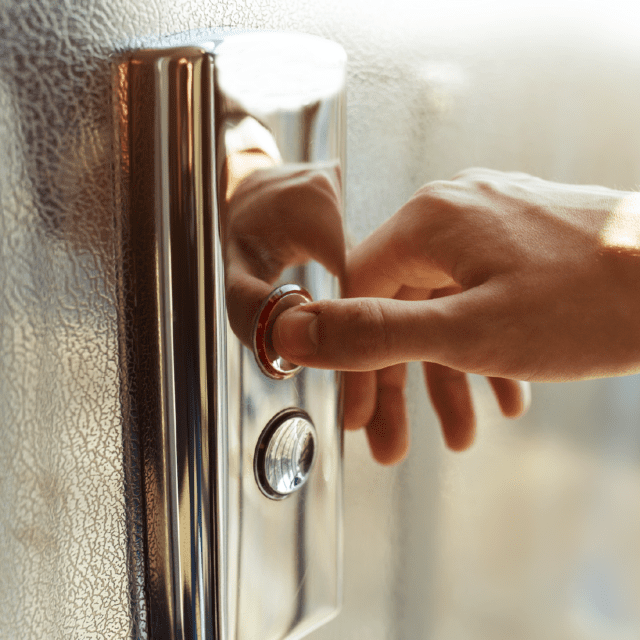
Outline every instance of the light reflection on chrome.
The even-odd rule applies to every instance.
[[[304,369],[291,379],[271,380],[257,366],[247,340],[254,322],[238,302],[224,297],[225,271],[235,268],[230,245],[250,253],[273,251],[274,236],[260,228],[266,214],[287,258],[278,273],[257,273],[257,284],[267,292],[282,284],[297,283],[316,300],[338,296],[344,258],[341,217],[345,143],[345,56],[340,46],[310,35],[225,31],[171,37],[125,56],[114,65],[120,155],[118,199],[127,231],[122,287],[127,301],[123,313],[124,337],[136,351],[125,380],[132,387],[141,449],[147,552],[143,561],[151,637],[176,639],[275,640],[301,637],[337,614],[341,595],[342,515],[342,445],[338,373]],[[291,408],[310,418],[295,425],[301,447],[290,470],[271,480],[281,496],[290,488],[298,489],[282,500],[269,499],[255,480],[254,453],[261,434],[274,416]],[[304,209],[289,208],[279,219],[270,203],[301,183],[308,186]],[[248,206],[245,197],[258,194],[257,206]],[[319,245],[328,255],[315,260]],[[303,261],[300,246],[309,253]]]

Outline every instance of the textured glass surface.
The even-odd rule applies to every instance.
[[[640,50],[636,4],[619,0],[599,5],[562,0],[552,3],[499,1],[357,0],[303,1],[125,0],[5,0],[0,6],[0,200],[2,210],[0,383],[2,426],[0,450],[0,637],[10,639],[112,639],[144,637],[145,619],[141,604],[139,519],[135,440],[124,426],[129,423],[127,388],[120,375],[129,351],[119,339],[119,226],[114,198],[109,55],[145,37],[217,25],[296,29],[336,39],[350,54],[347,202],[351,233],[361,239],[428,179],[447,178],[471,164],[527,171],[547,178],[635,189],[640,181]],[[369,459],[362,433],[346,435],[345,596],[341,616],[313,634],[313,639],[434,640],[636,638],[640,633],[640,463],[638,431],[640,384],[637,378],[535,387],[533,412],[515,425],[500,419],[482,379],[474,382],[480,410],[478,443],[463,456],[445,452],[417,370],[413,370],[408,393],[413,429],[412,456],[399,469],[379,469]]]

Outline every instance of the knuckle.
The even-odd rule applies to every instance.
[[[318,193],[332,194],[335,193],[335,186],[326,172],[320,169],[307,169],[295,173],[285,182],[281,184],[276,197],[288,202],[290,198],[303,198],[313,194],[317,196]]]
[[[490,194],[499,191],[500,184],[504,181],[505,173],[490,169],[473,167],[465,170],[457,174],[453,179],[454,182],[463,184],[468,190],[486,194]]]
[[[519,171],[512,171],[507,174],[508,177],[516,181],[527,183],[533,183],[539,179],[527,173]]]
[[[340,198],[335,186],[327,174],[320,170],[307,170],[282,184],[274,192],[272,198],[273,210],[284,214],[285,219],[290,225],[298,226],[306,223],[309,209],[317,210],[321,209],[327,212],[340,212]],[[282,226],[282,220],[278,223]]]
[[[326,171],[319,169],[314,169],[309,171],[307,178],[308,184],[318,190],[331,192],[335,190],[334,185]]]
[[[461,181],[473,179],[483,170],[477,167],[470,167],[462,170],[457,173],[453,176],[452,180],[457,181]]]
[[[448,229],[460,219],[465,213],[465,187],[450,181],[435,181],[425,185],[418,190],[410,202],[413,206],[407,207],[406,214],[410,215],[410,220],[416,218],[420,225],[427,224],[430,230],[434,231],[443,226]]]
[[[477,191],[484,194],[490,194],[494,193],[498,191],[498,184],[493,180],[489,178],[479,178],[472,182],[473,188]]]
[[[308,178],[308,182],[310,190],[311,197],[322,200],[332,210],[338,211],[341,209],[340,194],[340,189],[338,179],[334,174],[333,176],[325,170],[321,169],[317,169],[312,171]]]
[[[495,173],[495,171],[481,167],[469,167],[457,173],[453,178],[454,181],[465,181],[472,182],[484,178]]]
[[[423,201],[432,202],[447,201],[451,196],[453,186],[451,182],[442,180],[436,180],[428,183],[419,188],[414,197]]]

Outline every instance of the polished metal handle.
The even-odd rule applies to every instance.
[[[164,639],[279,640],[301,637],[338,613],[341,589],[341,515],[342,449],[339,374],[298,367],[281,359],[274,351],[269,333],[278,314],[291,305],[339,295],[339,278],[344,262],[341,216],[345,142],[345,55],[340,46],[317,37],[286,33],[214,30],[168,37],[123,56],[114,66],[121,191],[116,195],[122,211],[125,252],[122,262],[123,331],[133,355],[124,382],[132,391],[138,434],[145,520],[145,557],[139,560],[151,637]],[[225,298],[225,276],[239,273],[247,291],[231,286]]]

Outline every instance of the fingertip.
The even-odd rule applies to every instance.
[[[456,423],[449,422],[445,423],[441,422],[442,429],[444,436],[446,447],[455,452],[462,452],[470,448],[473,444],[475,440],[476,428],[475,419],[471,419]]]
[[[492,377],[490,377],[489,381],[492,387],[502,413],[505,417],[512,418],[517,418],[522,416],[529,410],[531,403],[531,386],[529,382]]]
[[[367,372],[344,372],[344,428],[347,430],[356,430],[361,428],[368,424],[371,420],[375,409],[376,395],[376,371],[369,371]]]
[[[460,452],[470,448],[475,439],[476,427],[476,420],[467,376],[462,372],[434,363],[424,363],[424,368],[427,386],[433,407],[438,417],[446,447],[453,451]]]
[[[384,466],[392,466],[401,462],[406,458],[409,450],[409,443],[408,438],[400,440],[387,429],[381,429],[379,424],[371,425],[367,428],[367,435],[370,448],[373,458],[380,464]]]
[[[318,349],[318,319],[317,314],[306,311],[305,305],[301,304],[283,312],[275,321],[273,331],[273,346],[279,355],[297,363],[299,359],[313,355]]]
[[[407,456],[409,449],[409,436],[403,391],[397,388],[378,388],[377,401],[373,417],[367,426],[367,436],[371,452],[375,460],[382,465],[389,466],[399,463]]]

